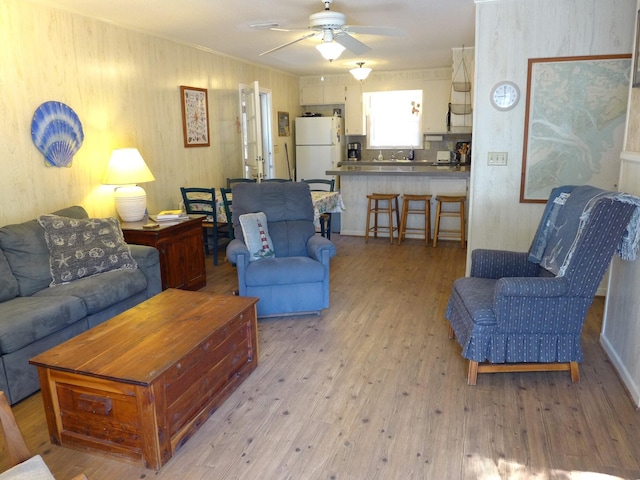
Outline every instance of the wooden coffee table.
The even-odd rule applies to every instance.
[[[168,290],[117,316],[30,360],[38,368],[47,422],[52,443],[89,451],[106,453],[127,461],[159,470],[258,364],[256,298],[208,294],[172,289]]]

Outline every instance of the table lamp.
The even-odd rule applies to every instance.
[[[146,210],[146,193],[143,188],[135,184],[154,181],[155,179],[138,150],[134,148],[123,148],[113,150],[102,183],[108,185],[118,185],[114,191],[114,196],[116,209],[123,222],[133,222],[143,220]]]

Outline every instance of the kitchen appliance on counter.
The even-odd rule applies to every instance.
[[[452,152],[448,150],[443,150],[445,151],[437,151],[436,158],[436,164],[443,165],[448,165],[452,163]]]
[[[348,143],[348,149],[347,153],[348,161],[361,161],[362,154],[361,147],[361,143],[359,142]]]
[[[325,171],[336,169],[343,156],[343,148],[341,143],[343,129],[342,118],[334,116],[332,117],[296,117],[295,122],[296,162],[296,179],[299,181],[303,179],[334,179],[335,176],[326,175]]]

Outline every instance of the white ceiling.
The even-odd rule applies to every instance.
[[[345,13],[347,25],[359,26],[363,25],[396,27],[406,31],[406,36],[390,37],[354,34],[357,39],[371,47],[370,51],[359,57],[345,51],[340,58],[331,63],[323,59],[314,47],[319,40],[307,39],[265,56],[259,56],[262,52],[300,37],[306,32],[296,31],[286,32],[254,29],[248,25],[275,22],[284,28],[307,27],[309,15],[325,10],[323,0],[57,0],[35,0],[39,3],[112,22],[118,25],[176,41],[204,47],[218,52],[300,75],[310,75],[324,73],[343,73],[360,61],[376,70],[398,70],[446,67],[452,64],[452,47],[474,46],[475,14],[474,0],[334,0],[330,10]]]

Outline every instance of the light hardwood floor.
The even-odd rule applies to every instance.
[[[339,253],[331,262],[331,307],[321,315],[264,320],[259,323],[260,365],[159,473],[99,456],[49,444],[39,392],[13,408],[31,451],[42,455],[59,480],[84,471],[90,479],[391,479],[592,479],[640,478],[640,416],[598,343],[604,300],[596,298],[582,336],[586,359],[581,366],[581,383],[572,384],[567,372],[480,375],[477,387],[466,386],[466,363],[455,340],[448,340],[444,312],[453,280],[464,274],[465,251],[455,242],[439,242],[437,248],[425,247],[423,241],[408,239],[399,248],[383,238],[364,243],[363,238],[332,236]],[[208,256],[208,292],[227,293],[235,288],[235,271],[226,261],[214,268]]]

